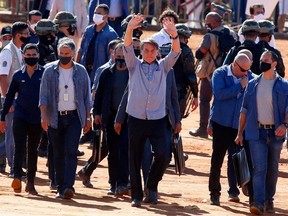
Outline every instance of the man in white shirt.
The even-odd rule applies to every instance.
[[[1,97],[2,103],[4,102],[9,85],[12,79],[13,74],[16,70],[20,69],[23,65],[22,53],[20,49],[23,44],[28,43],[30,39],[30,35],[27,23],[21,22],[15,22],[12,26],[12,35],[13,39],[8,45],[4,47],[0,55],[0,79]],[[12,132],[12,128],[13,112],[14,110],[12,106],[9,113],[6,116],[6,131],[5,138],[6,152],[6,156],[8,161],[8,165],[9,165],[11,169],[10,171],[10,175],[13,176],[13,165],[14,145],[14,141]]]
[[[163,27],[160,31],[154,34],[153,34],[151,38],[156,41],[159,47],[160,47],[165,44],[170,43],[171,43],[171,39],[169,34],[166,31],[165,27]],[[160,22],[162,26],[164,18],[168,17],[168,18],[172,19],[172,20],[176,25],[178,22],[179,17],[173,10],[169,9],[167,9],[160,15],[159,20],[159,24]]]

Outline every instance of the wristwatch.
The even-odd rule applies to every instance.
[[[178,38],[179,37],[178,33],[175,37],[172,37],[170,34],[170,39],[174,40]]]
[[[91,121],[91,117],[87,117],[86,119],[87,121]]]

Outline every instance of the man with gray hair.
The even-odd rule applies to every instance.
[[[40,88],[40,95],[39,104],[41,112],[41,120],[42,128],[48,132],[48,136],[53,148],[54,160],[56,176],[57,192],[56,198],[71,199],[75,192],[73,187],[75,180],[75,176],[77,165],[77,154],[78,144],[82,128],[85,134],[91,127],[91,121],[90,114],[91,104],[90,81],[85,68],[72,60],[75,55],[75,45],[72,39],[66,38],[62,38],[59,42],[57,49],[58,50],[59,60],[46,64]]]

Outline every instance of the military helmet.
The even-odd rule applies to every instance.
[[[10,26],[4,26],[1,30],[0,36],[12,35],[12,27]]]
[[[274,34],[275,25],[271,22],[267,20],[261,20],[259,21],[258,22],[258,23],[260,27],[260,34],[272,34],[270,35]]]
[[[53,21],[54,21],[54,23],[59,25],[59,27],[64,26],[68,26],[72,24],[75,24],[77,22],[76,18],[77,17],[72,14],[72,13],[65,11],[61,11],[57,13]]]
[[[132,19],[133,15],[129,14],[131,15],[128,15],[123,21],[122,19],[121,26],[124,32],[125,31],[126,31],[129,21]],[[142,29],[146,29],[148,25],[148,22],[145,20],[143,20],[140,24],[140,28]]]
[[[48,19],[40,19],[42,20],[38,21],[35,27],[35,31],[37,35],[46,35],[52,32],[58,32],[58,26],[52,21]]]
[[[179,36],[183,36],[187,38],[191,38],[190,37],[192,33],[186,25],[181,23],[176,24],[175,26],[177,30],[177,32]]]
[[[248,19],[244,21],[241,28],[242,30],[242,34],[244,33],[251,32],[255,32],[259,33],[260,32],[260,28],[258,22],[252,19]]]

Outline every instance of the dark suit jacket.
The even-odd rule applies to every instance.
[[[111,110],[112,96],[112,92],[113,88],[111,83],[113,83],[114,76],[114,72],[113,70],[115,66],[115,64],[112,65],[112,66],[105,69],[102,73],[100,77],[98,85],[96,90],[94,103],[93,108],[93,114],[96,115],[101,115],[102,121],[102,123],[106,126],[108,123],[110,115],[114,112]],[[126,86],[128,83],[128,78],[126,81]]]

